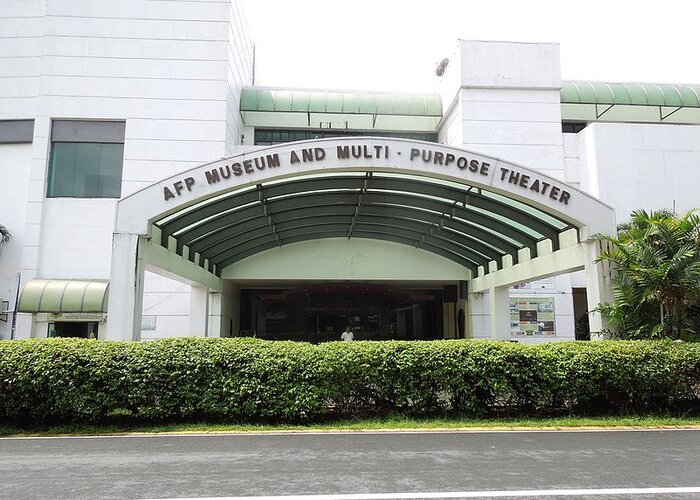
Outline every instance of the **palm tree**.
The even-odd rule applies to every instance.
[[[11,240],[12,236],[8,229],[4,226],[0,224],[0,246],[7,243]]]
[[[700,334],[700,325],[689,319],[688,312],[700,308],[700,218],[693,210],[679,217],[668,211],[650,212],[638,211],[631,213],[631,221],[619,227],[617,237],[605,236],[599,238],[611,244],[598,260],[610,261],[619,272],[612,280],[613,292],[613,304],[603,304],[600,309],[618,330],[617,335],[624,338],[685,338]]]

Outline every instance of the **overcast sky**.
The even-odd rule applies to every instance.
[[[433,74],[437,63],[452,52],[458,39],[556,42],[560,44],[562,76],[565,80],[631,81],[661,83],[700,83],[700,2],[693,0],[636,1],[620,0],[579,0],[574,2],[549,0],[426,0],[422,1],[364,0],[242,0],[249,28],[256,47],[257,85],[295,87],[413,91],[437,91],[438,78]]]

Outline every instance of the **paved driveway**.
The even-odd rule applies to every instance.
[[[299,495],[325,495],[329,498],[493,498],[511,492],[509,497],[560,498],[700,498],[700,430],[672,430],[668,431],[484,432],[375,433],[230,435],[186,435],[65,438],[0,438],[0,499],[107,499],[186,498]]]

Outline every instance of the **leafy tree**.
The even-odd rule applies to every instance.
[[[631,339],[650,338],[697,339],[700,335],[700,235],[700,217],[692,210],[680,216],[668,211],[648,212],[641,210],[631,213],[631,222],[619,226],[617,237],[601,235],[600,239],[608,242],[610,247],[601,254],[600,261],[610,261],[619,273],[612,279],[613,302],[600,307],[601,311],[616,329],[612,336]]]

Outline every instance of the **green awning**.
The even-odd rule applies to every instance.
[[[54,279],[35,279],[28,282],[22,292],[17,311],[27,313],[106,313],[109,294],[109,280],[76,280]]]

